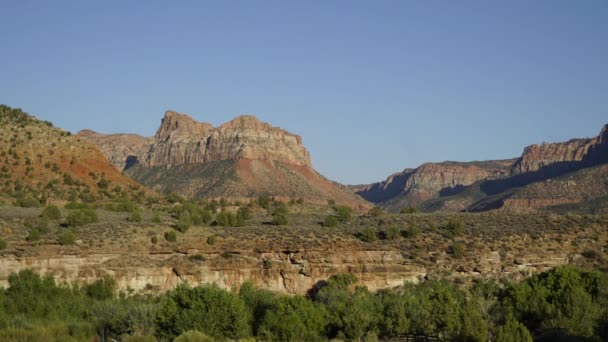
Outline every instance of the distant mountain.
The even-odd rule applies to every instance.
[[[555,196],[556,190],[547,181],[566,175],[576,178],[583,177],[575,174],[581,170],[608,163],[608,126],[605,126],[597,137],[585,139],[575,139],[560,143],[548,143],[527,146],[519,159],[462,163],[456,162],[430,163],[389,176],[385,181],[364,186],[353,186],[354,191],[364,198],[388,209],[396,211],[403,207],[414,206],[426,211],[445,210],[455,211],[468,210],[486,210],[502,208],[525,209],[575,203],[585,198],[608,195],[608,190],[600,186],[594,189],[587,180],[584,184],[571,185],[571,190],[561,196]],[[604,174],[605,168],[597,168],[593,174],[601,178],[608,178],[608,173]],[[561,182],[552,183],[556,188]]]
[[[369,207],[368,203],[347,188],[324,178],[313,169],[309,153],[303,145],[301,137],[263,122],[252,116],[240,116],[218,127],[199,122],[186,115],[167,110],[155,137],[148,138],[132,135],[104,135],[90,131],[78,132],[79,136],[98,145],[110,160],[127,175],[147,186],[165,192],[177,192],[186,196],[214,198],[221,197],[241,199],[256,197],[264,193],[283,198],[300,198],[312,202],[326,202],[330,200],[356,207]]]
[[[117,171],[95,145],[71,135],[70,132],[54,127],[51,122],[44,122],[18,109],[0,104],[0,191],[17,196],[21,193],[47,197],[92,199],[111,195],[111,191],[117,187],[123,190],[134,190],[142,188],[139,184]]]

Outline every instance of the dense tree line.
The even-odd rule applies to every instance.
[[[502,285],[481,281],[469,289],[443,281],[429,281],[374,293],[357,284],[357,278],[351,274],[335,275],[311,289],[307,296],[286,296],[255,288],[248,282],[237,291],[227,291],[212,285],[194,287],[184,284],[165,294],[158,296],[116,294],[116,282],[108,276],[88,285],[59,285],[50,277],[42,277],[28,270],[9,276],[9,287],[0,291],[0,341],[86,341],[97,336],[106,340],[111,338],[123,341],[199,341],[255,339],[265,341],[323,341],[334,338],[350,341],[368,341],[401,336],[427,336],[446,341],[512,341],[553,340],[555,336],[585,338],[590,341],[608,339],[608,286],[606,274],[590,272],[571,267],[561,267],[532,277],[522,283]]]

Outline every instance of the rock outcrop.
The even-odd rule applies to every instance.
[[[166,192],[177,192],[189,197],[224,198],[240,199],[256,197],[265,192],[279,198],[302,198],[306,201],[324,203],[331,199],[339,203],[365,209],[370,205],[345,187],[324,178],[313,169],[310,154],[303,145],[301,137],[263,122],[250,115],[240,116],[215,128],[207,123],[200,123],[186,115],[171,111],[167,111],[154,137],[145,138],[134,135],[102,135],[86,131],[78,133],[81,137],[97,144],[112,161],[130,177],[153,189]]]
[[[102,152],[115,167],[121,171],[133,165],[139,161],[148,149],[152,139],[133,134],[114,134],[110,135],[102,134],[89,130],[83,130],[77,133],[77,136],[96,144]]]
[[[553,166],[556,168],[564,168],[568,170],[573,167],[588,166],[608,161],[608,126],[604,126],[598,137],[583,139],[573,139],[566,142],[537,144],[526,147],[522,155],[513,166],[511,170],[511,175],[514,176],[541,171],[545,168]]]
[[[608,194],[603,184],[599,185],[589,177],[575,175],[571,176],[585,179],[578,183],[587,185],[565,187],[563,182],[552,184],[544,182],[572,173],[604,164],[608,162],[608,125],[605,125],[597,137],[584,139],[575,139],[560,143],[545,143],[526,147],[520,158],[516,159],[496,161],[464,163],[449,162],[424,164],[415,169],[407,169],[402,172],[389,176],[385,181],[365,186],[351,187],[355,192],[364,198],[392,210],[397,210],[405,206],[415,206],[428,211],[440,210],[457,211],[465,210],[480,211],[505,207],[538,208],[563,204],[572,204],[591,197],[600,197]],[[601,178],[606,176],[599,171],[593,173]]]
[[[493,161],[462,163],[458,162],[426,163],[415,169],[406,169],[402,172],[391,175],[385,181],[358,188],[355,193],[372,202],[385,202],[398,197],[402,197],[401,204],[415,206],[427,200],[441,196],[446,196],[455,194],[477,181],[502,177],[506,174],[513,160]]]
[[[156,134],[143,164],[147,166],[160,166],[186,164],[197,164],[218,161],[243,159],[277,161],[289,164],[311,167],[310,155],[303,145],[301,137],[283,130],[261,122],[255,116],[240,116],[224,124],[217,128],[213,128],[210,124],[197,122],[188,116],[171,111],[167,111],[159,129]]]

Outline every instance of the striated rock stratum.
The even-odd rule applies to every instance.
[[[392,210],[398,210],[403,207],[414,206],[426,211],[445,210],[454,211],[471,210],[475,211],[504,208],[519,208],[524,209],[550,207],[566,204],[571,204],[608,195],[608,186],[600,179],[608,177],[605,170],[602,166],[608,162],[608,124],[596,138],[576,139],[559,143],[545,143],[526,147],[519,158],[493,161],[426,163],[415,169],[408,169],[390,176],[384,181],[367,185],[351,186],[353,190],[364,198]],[[594,170],[582,172],[590,168]]]
[[[103,152],[118,168],[137,181],[154,189],[166,192],[176,192],[189,197],[227,198],[242,199],[255,197],[265,193],[281,198],[300,198],[312,202],[325,202],[330,199],[355,207],[367,208],[369,204],[347,188],[326,179],[313,169],[310,154],[304,146],[300,136],[258,120],[255,116],[243,115],[217,127],[199,122],[188,116],[174,111],[167,111],[156,134],[149,138],[127,134],[104,135],[90,131],[81,131],[77,135],[98,145]]]

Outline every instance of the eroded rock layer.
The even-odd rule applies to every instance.
[[[256,197],[263,193],[285,198],[301,198],[310,202],[326,202],[332,198],[338,203],[366,209],[370,205],[347,188],[328,180],[316,172],[312,167],[310,154],[303,145],[301,137],[263,122],[250,115],[240,116],[216,128],[209,124],[199,122],[186,115],[171,111],[167,111],[154,137],[145,138],[134,135],[103,135],[89,131],[79,132],[80,136],[97,144],[112,161],[129,176],[147,186],[164,192],[176,192],[189,197],[221,197],[238,199]]]

